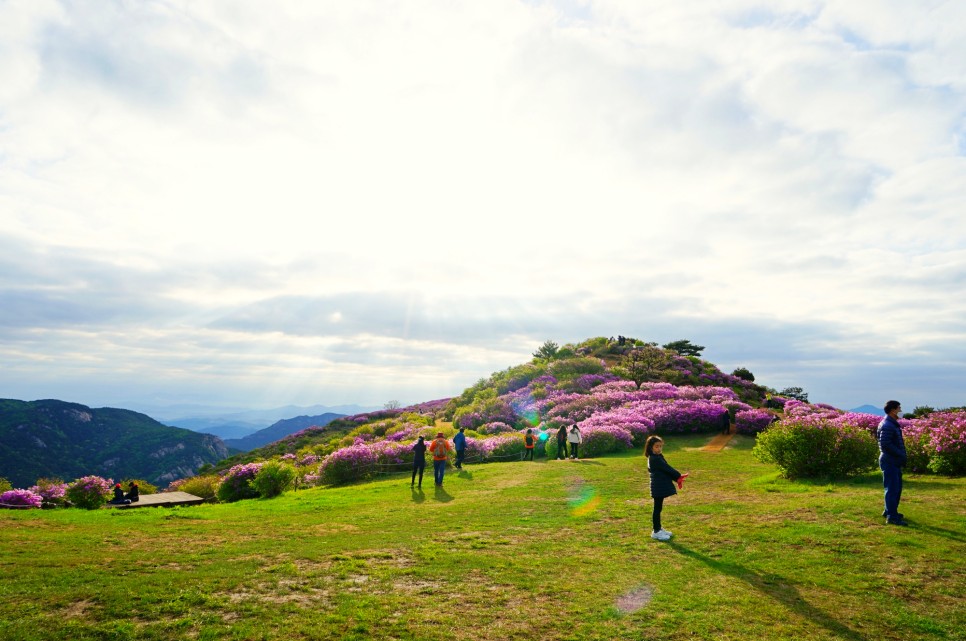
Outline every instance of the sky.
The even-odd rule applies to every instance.
[[[802,386],[811,400],[847,408],[898,398],[906,407],[966,405],[966,3],[898,0],[531,1],[499,0],[313,1],[188,0],[102,1],[0,0],[0,398],[53,399],[134,409],[179,404],[258,408],[286,405],[411,403],[456,395],[482,377],[527,361],[545,340],[571,344],[594,336],[629,336],[648,341],[692,340],[724,371],[746,366],[768,387]]]

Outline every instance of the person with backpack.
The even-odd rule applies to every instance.
[[[443,481],[446,465],[448,458],[448,452],[452,451],[452,447],[445,437],[443,432],[439,432],[436,438],[429,447],[433,455],[433,461],[435,485],[439,487],[443,485]]]
[[[563,460],[567,459],[567,429],[565,425],[561,425],[556,434],[557,440],[557,460]]]
[[[525,448],[524,459],[522,460],[527,460],[534,461],[534,449],[537,439],[533,432],[532,428],[528,428],[524,437]]]
[[[462,470],[462,464],[465,458],[466,442],[466,437],[464,432],[465,428],[460,427],[458,433],[454,436],[453,443],[456,455],[455,459],[454,468],[458,470]]]
[[[656,435],[652,435],[647,438],[645,445],[645,455],[647,459],[647,467],[650,479],[650,493],[654,501],[652,516],[652,539],[666,541],[671,538],[672,533],[663,529],[661,523],[661,516],[664,499],[677,493],[674,485],[676,481],[678,489],[683,489],[684,481],[688,473],[682,474],[669,465],[663,455],[663,439]]]
[[[581,434],[578,425],[575,423],[570,429],[567,435],[567,440],[570,447],[570,458],[574,460],[579,460],[578,455],[578,448],[582,440]]]
[[[411,449],[414,453],[411,487],[416,484],[416,477],[418,471],[418,486],[421,490],[421,485],[426,462],[425,459],[425,454],[427,447],[423,436],[419,436],[417,441]]]

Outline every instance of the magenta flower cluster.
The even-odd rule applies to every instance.
[[[42,503],[43,499],[40,495],[30,490],[22,489],[13,489],[0,494],[0,505],[5,506],[28,508],[40,508]]]

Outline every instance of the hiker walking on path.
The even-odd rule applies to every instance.
[[[879,424],[876,431],[877,438],[880,451],[879,464],[883,477],[885,507],[883,514],[888,524],[903,526],[908,525],[903,516],[898,510],[902,489],[902,467],[907,463],[907,455],[901,427],[898,421],[901,405],[898,401],[890,400],[883,406],[886,416]]]
[[[567,458],[567,428],[565,425],[561,425],[556,435],[557,439],[557,460],[563,460]]]
[[[454,466],[456,470],[462,470],[462,464],[464,460],[466,447],[466,437],[464,433],[465,428],[460,427],[458,433],[454,436],[453,443],[455,450],[455,454],[456,454]]]
[[[532,428],[528,428],[524,437],[525,449],[524,460],[534,461],[534,449],[537,438],[533,433]]]
[[[731,431],[731,421],[730,412],[726,409],[722,416],[721,420],[722,434],[729,434]]]
[[[578,447],[582,440],[581,434],[578,426],[575,423],[570,429],[567,435],[567,440],[570,447],[570,459],[578,460]]]
[[[412,450],[414,454],[412,477],[411,488],[416,482],[416,476],[418,471],[419,481],[418,486],[420,489],[425,468],[425,453],[427,449],[423,436],[419,436],[417,442],[413,445]]]
[[[664,499],[677,493],[674,485],[676,481],[678,489],[683,489],[684,480],[689,473],[682,474],[669,465],[663,455],[663,440],[654,434],[647,438],[645,446],[645,452],[650,480],[650,492],[654,502],[652,517],[652,531],[651,538],[661,541],[666,541],[671,538],[672,533],[663,529],[661,523],[661,515]]]
[[[449,442],[445,438],[443,432],[439,432],[436,438],[428,448],[433,454],[434,477],[436,486],[442,486],[447,460],[447,453],[453,449]]]

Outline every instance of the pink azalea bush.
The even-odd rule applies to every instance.
[[[40,508],[43,500],[41,495],[26,489],[12,489],[0,494],[0,506],[26,508]]]
[[[54,506],[63,505],[66,498],[67,484],[58,479],[49,479],[43,478],[38,480],[37,484],[29,488],[30,491],[41,496],[43,503],[49,507]]]
[[[66,496],[74,505],[86,509],[97,509],[105,504],[111,495],[113,484],[112,480],[93,475],[89,475],[76,480],[67,487]]]
[[[264,464],[260,462],[235,465],[222,477],[216,494],[220,502],[232,502],[244,499],[255,498],[259,496],[258,491],[253,487],[252,482]]]
[[[928,470],[941,474],[953,475],[966,473],[966,412],[961,411],[953,412],[935,412],[919,420],[927,437],[925,446],[929,456]]]
[[[735,415],[736,432],[740,434],[758,434],[767,428],[773,421],[776,416],[767,410],[757,409],[747,409],[749,410],[738,411]]]

